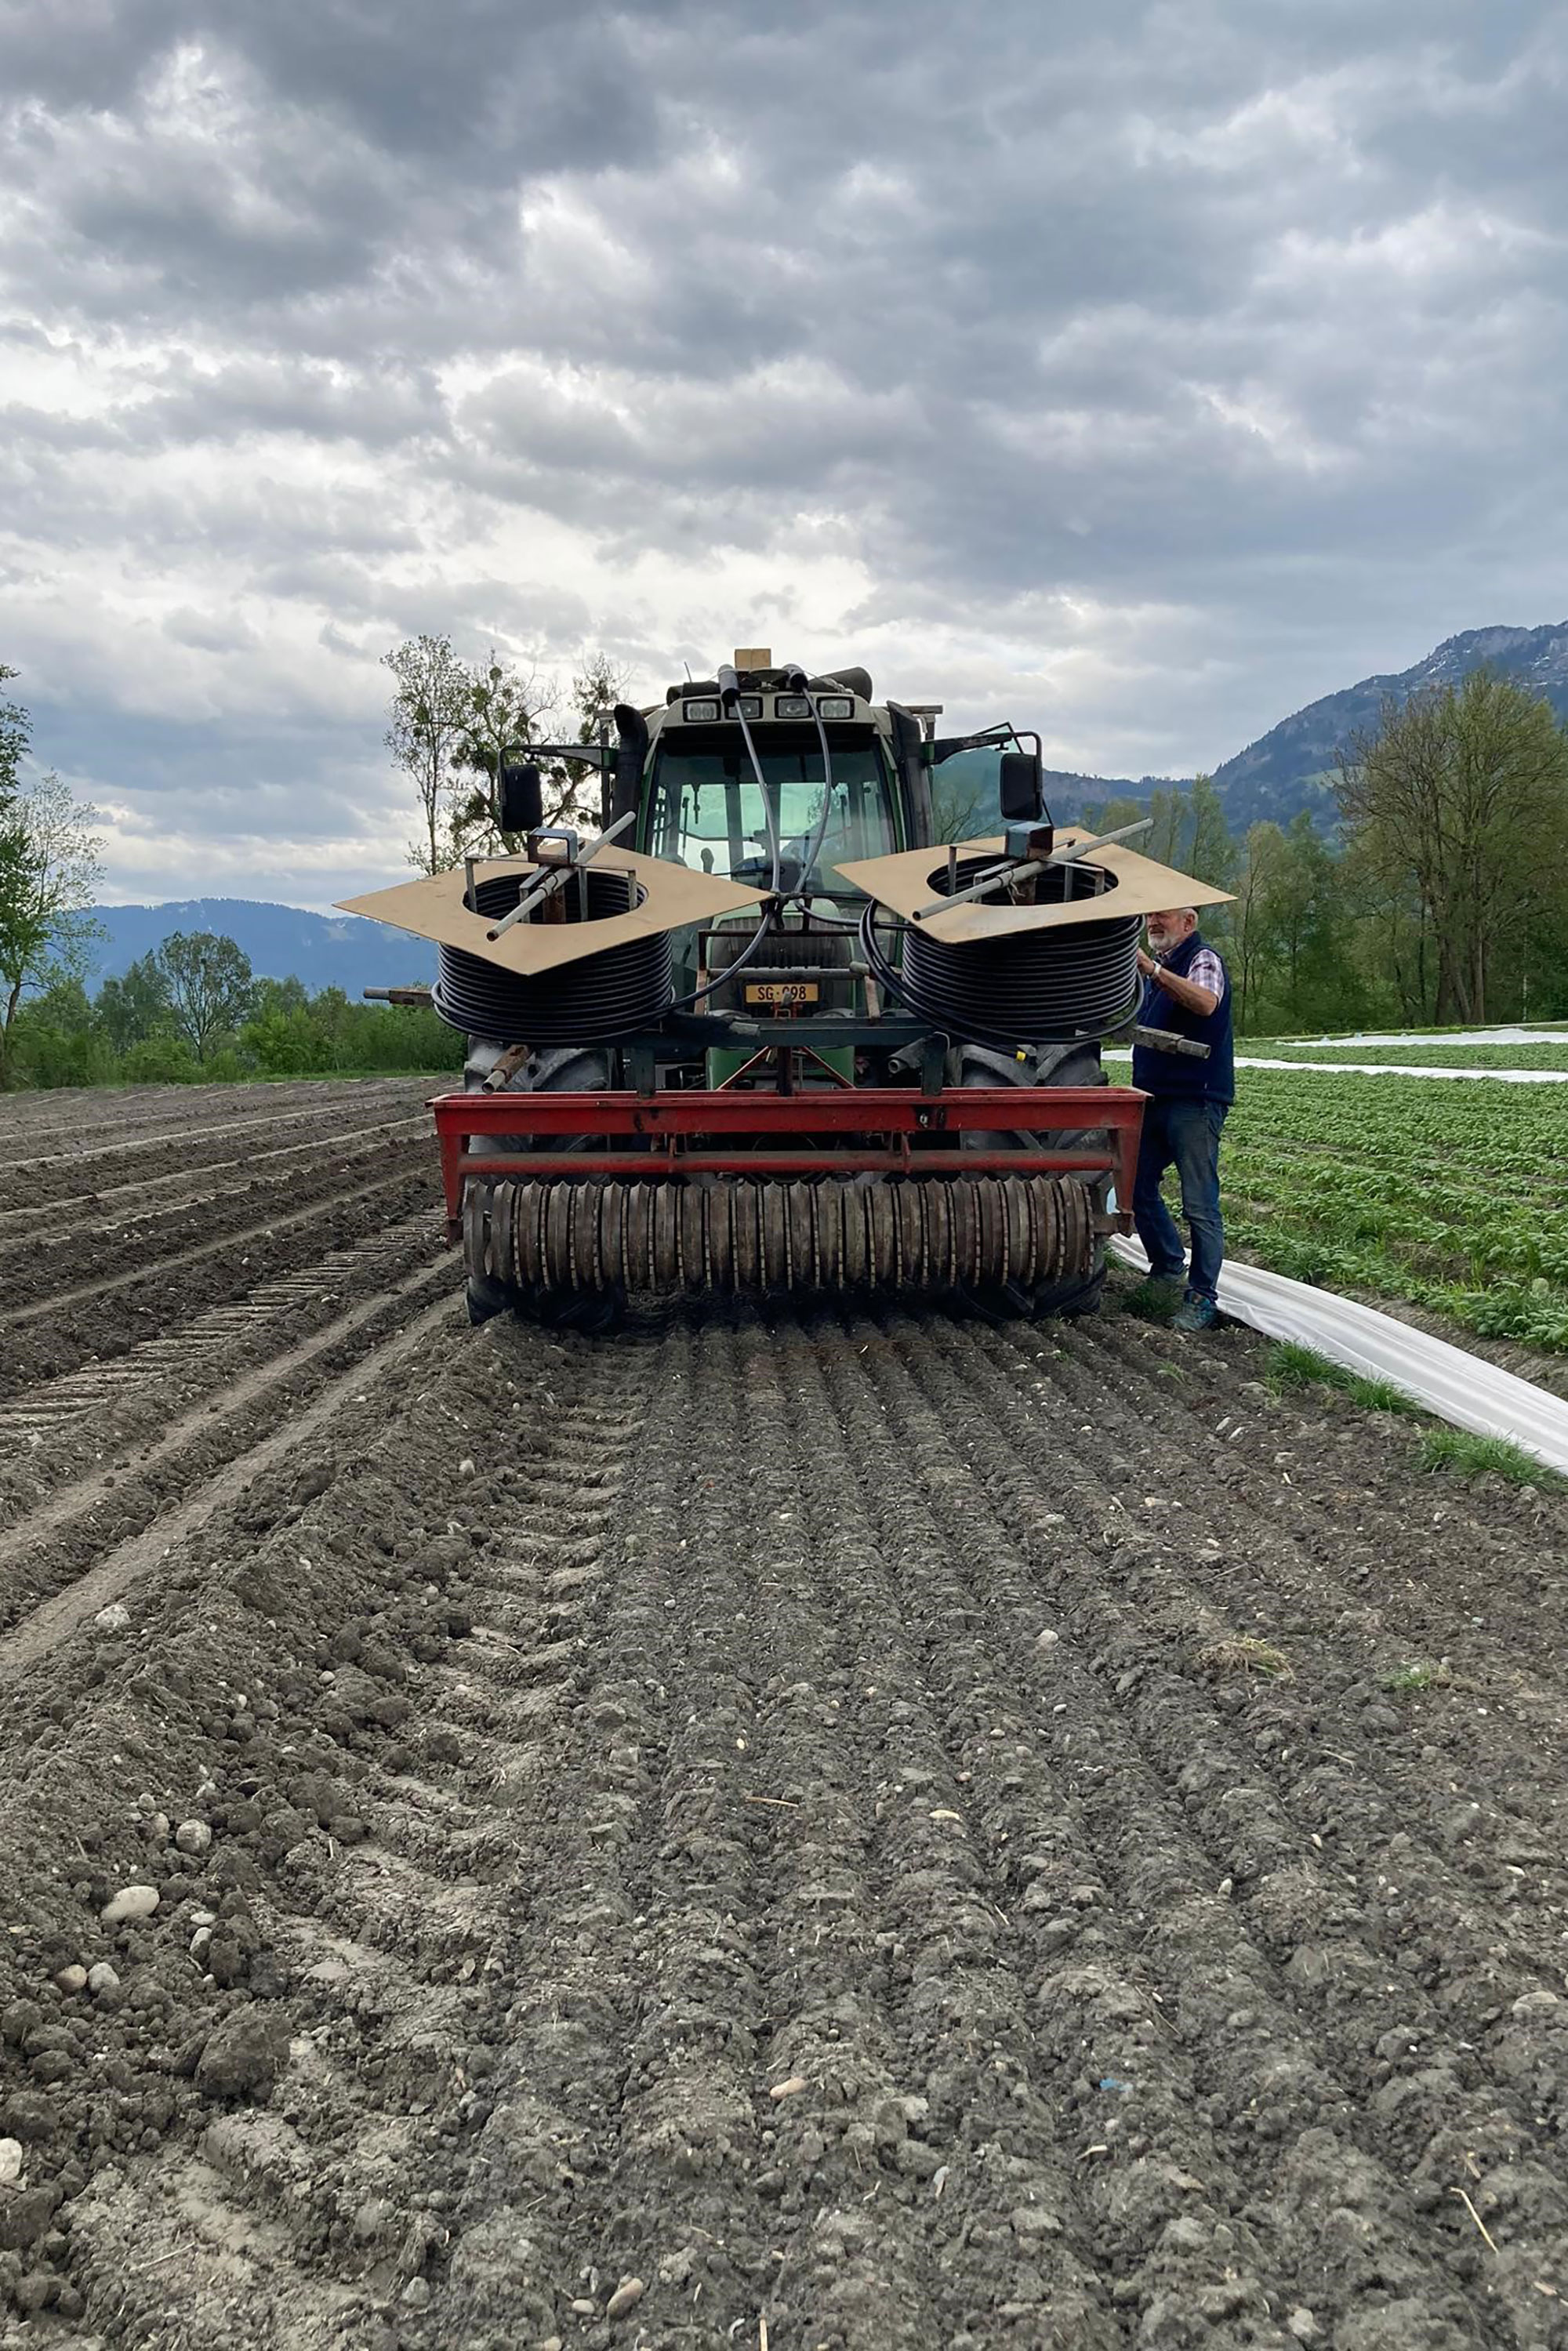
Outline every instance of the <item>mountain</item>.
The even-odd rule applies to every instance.
[[[1489,664],[1549,701],[1561,722],[1568,719],[1568,622],[1529,629],[1496,626],[1457,633],[1403,673],[1375,674],[1304,706],[1215,769],[1212,776],[1232,832],[1240,837],[1254,821],[1270,820],[1284,824],[1305,809],[1324,831],[1331,831],[1338,820],[1333,792],[1338,750],[1358,729],[1375,726],[1385,696],[1403,701],[1422,686],[1456,684],[1481,664]],[[1054,817],[1077,821],[1093,806],[1111,798],[1126,798],[1146,803],[1155,789],[1185,787],[1190,778],[1102,778],[1064,772],[1047,772],[1046,794]]]
[[[1423,686],[1456,684],[1480,665],[1490,664],[1550,702],[1560,721],[1568,718],[1568,622],[1529,629],[1496,626],[1455,634],[1406,672],[1370,676],[1294,713],[1215,770],[1214,778],[1233,832],[1264,818],[1285,822],[1304,807],[1327,824],[1333,822],[1333,781],[1338,749],[1358,729],[1375,725],[1385,695],[1401,701]]]
[[[93,911],[106,935],[97,942],[93,967],[86,981],[90,993],[105,977],[121,975],[130,964],[158,946],[173,932],[210,932],[233,938],[247,956],[257,977],[299,978],[310,992],[335,986],[357,999],[365,987],[424,983],[434,977],[434,951],[418,940],[361,916],[316,914],[300,908],[265,902],[225,898],[137,905],[99,905]]]

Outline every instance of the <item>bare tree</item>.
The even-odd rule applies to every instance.
[[[76,801],[68,787],[51,771],[30,788],[15,790],[0,809],[0,1084],[7,1079],[12,1028],[25,990],[80,974],[89,943],[99,928],[89,917],[101,874],[97,810]]]
[[[1403,872],[1413,883],[1430,924],[1437,957],[1437,1019],[1485,1019],[1490,965],[1497,948],[1520,935],[1551,889],[1562,890],[1558,845],[1568,824],[1568,746],[1549,704],[1503,677],[1481,668],[1455,686],[1424,688],[1403,704],[1385,698],[1377,729],[1359,731],[1339,754],[1336,793],[1344,820],[1386,874]]]
[[[401,644],[382,658],[396,681],[391,705],[391,722],[383,740],[397,764],[412,777],[423,819],[424,836],[408,845],[409,862],[433,874],[453,861],[450,825],[444,825],[444,808],[471,717],[473,678],[465,664],[454,653],[449,637],[422,634]]]

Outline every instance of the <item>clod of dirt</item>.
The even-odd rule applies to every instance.
[[[212,1844],[213,1834],[211,1827],[205,1822],[193,1819],[181,1823],[174,1832],[174,1842],[178,1849],[188,1855],[198,1856],[206,1853]]]
[[[78,1962],[61,1968],[56,1973],[53,1980],[59,1990],[68,1996],[78,1993],[87,1987],[89,1977],[88,1970]]]
[[[128,1629],[131,1622],[130,1611],[123,1604],[112,1603],[97,1612],[93,1621],[98,1629],[109,1634],[119,1634]]]
[[[102,1908],[99,1914],[101,1923],[110,1927],[144,1920],[152,1916],[159,1907],[160,1895],[156,1888],[141,1884],[121,1888]]]
[[[119,1974],[109,1962],[97,1962],[86,1974],[87,1989],[96,1997],[117,1991],[120,1988],[120,1980]]]
[[[19,2141],[14,2138],[0,2138],[0,2186],[13,2186],[21,2179],[25,2160],[25,2152]]]
[[[605,2308],[605,2317],[613,2322],[627,2314],[641,2300],[645,2291],[644,2282],[635,2275],[624,2278],[610,2298]]]
[[[220,2024],[206,2043],[195,2070],[197,2090],[213,2101],[264,2097],[269,2094],[288,2057],[289,2030],[285,2016],[249,2001],[235,2010]]]

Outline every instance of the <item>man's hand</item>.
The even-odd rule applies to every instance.
[[[1137,950],[1137,963],[1140,973],[1145,977],[1154,975],[1158,967],[1154,957],[1141,946]]]

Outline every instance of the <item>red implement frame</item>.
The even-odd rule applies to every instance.
[[[466,1178],[582,1180],[617,1176],[647,1182],[690,1174],[770,1175],[1110,1173],[1114,1178],[1118,1228],[1128,1231],[1145,1095],[1133,1088],[1002,1087],[941,1090],[863,1088],[801,1092],[684,1089],[651,1093],[457,1092],[431,1100],[440,1144],[449,1240],[459,1238]],[[952,1147],[942,1141],[968,1132],[1078,1132],[1109,1129],[1107,1148]],[[473,1139],[500,1134],[560,1138],[638,1138],[644,1148],[572,1155],[556,1151],[488,1153],[472,1151]],[[834,1135],[879,1138],[881,1147],[832,1147]],[[794,1134],[812,1139],[793,1148],[757,1147]]]

